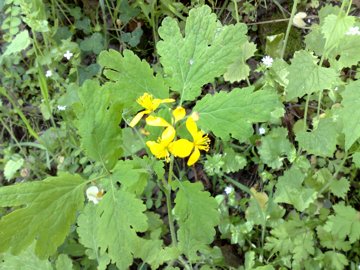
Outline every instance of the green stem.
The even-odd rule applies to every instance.
[[[238,10],[237,1],[235,0],[233,0],[234,5],[235,13],[236,22],[239,23],[239,17]]]
[[[169,169],[168,174],[168,180],[167,185],[166,185],[164,190],[166,198],[166,203],[168,215],[168,219],[171,237],[172,243],[173,246],[177,246],[177,241],[174,224],[174,219],[172,214],[171,195],[171,184],[173,175],[173,171],[174,159],[175,158],[171,157]]]
[[[105,5],[104,0],[100,0],[99,3],[101,9],[103,21],[103,31],[105,42],[106,48],[108,45],[109,40],[108,38],[107,23],[105,9]]]
[[[294,16],[295,16],[297,5],[299,0],[294,0],[294,2],[292,8],[290,19],[287,28],[285,38],[283,46],[281,53],[281,58],[284,58],[284,56],[290,32]]]
[[[321,104],[321,103],[323,91],[322,89],[319,94],[317,108],[317,118],[318,118],[320,114]]]
[[[228,5],[229,0],[225,0],[225,2],[223,3],[221,8],[218,14],[217,15],[218,18],[220,18],[225,9]]]
[[[305,104],[304,119],[304,131],[308,130],[307,129],[307,120],[308,110],[310,98],[310,95],[307,95],[306,104]]]
[[[153,33],[154,43],[154,48],[156,51],[156,45],[158,41],[157,28],[157,24],[155,16],[156,10],[157,9],[156,2],[158,1],[153,1],[151,12],[151,24]]]

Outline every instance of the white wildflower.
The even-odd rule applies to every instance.
[[[268,68],[272,66],[273,62],[273,58],[269,56],[264,56],[261,61],[262,61],[263,64]]]
[[[46,77],[48,78],[52,76],[53,74],[51,70],[47,70],[45,74]]]
[[[58,105],[57,108],[59,111],[63,111],[66,110],[67,105],[66,107],[66,105],[62,106],[63,105]]]
[[[91,186],[87,188],[86,193],[87,199],[95,204],[98,204],[101,199],[103,198],[104,192],[103,190],[98,190],[100,189],[96,186]]]
[[[356,35],[360,35],[360,30],[358,26],[354,26],[356,27],[351,27],[346,33],[346,35],[350,35],[352,36]]]
[[[266,133],[266,132],[265,128],[261,127],[258,129],[259,134],[262,135]]]
[[[294,16],[293,21],[293,25],[297,27],[302,28],[306,27],[306,24],[303,19],[305,19],[307,16],[308,15],[304,12],[299,12]]]
[[[224,191],[226,191],[224,192],[228,195],[231,194],[234,190],[235,189],[231,186],[227,186]]]
[[[68,60],[70,60],[73,55],[73,53],[71,53],[68,49],[65,54],[63,56]]]

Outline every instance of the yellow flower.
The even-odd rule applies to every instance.
[[[170,153],[168,149],[169,144],[172,142],[175,137],[176,132],[174,128],[170,125],[163,131],[163,132],[161,136],[156,142],[154,141],[147,141],[146,144],[149,148],[152,154],[159,159],[165,158],[166,161],[170,161]]]
[[[174,142],[170,143],[169,148],[170,151],[174,156],[183,158],[191,155],[186,165],[190,166],[197,162],[200,156],[200,150],[208,151],[209,149],[210,140],[206,134],[199,130],[193,118],[189,117],[186,122],[186,126],[191,135],[193,139],[193,143],[185,139],[180,139]]]
[[[159,106],[160,104],[165,103],[170,103],[176,101],[173,99],[154,99],[152,95],[148,93],[144,93],[143,95],[136,100],[138,104],[142,106],[145,110],[139,112],[132,120],[129,125],[130,127],[134,127],[141,119],[144,115],[149,114],[156,110]]]

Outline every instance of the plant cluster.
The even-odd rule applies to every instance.
[[[352,14],[352,3],[344,0],[340,6],[325,4],[318,12],[318,22],[307,28],[304,14],[297,13],[298,1],[294,1],[286,32],[267,39],[265,55],[256,69],[248,65],[250,58],[258,59],[257,46],[250,41],[247,25],[240,22],[238,1],[233,1],[227,7],[237,23],[224,24],[211,7],[194,1],[189,8],[175,1],[119,1],[99,1],[103,21],[92,15],[91,1],[82,3],[89,10],[84,12],[61,1],[26,1],[8,0],[0,7],[5,11],[1,23],[5,43],[0,60],[1,87],[0,120],[2,125],[0,193],[0,269],[203,269],[271,270],[276,269],[358,269],[360,265],[360,194],[359,190],[360,146],[360,72],[360,19]],[[303,49],[296,51],[287,62],[284,58],[292,24],[305,32]],[[156,57],[152,64],[140,57],[149,45],[140,41],[147,27],[151,27]],[[66,27],[54,18],[61,18],[72,27]],[[118,49],[109,49],[114,40],[120,45]],[[251,1],[245,1],[247,7],[253,6]]]

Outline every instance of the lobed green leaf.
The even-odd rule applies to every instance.
[[[112,99],[119,101],[126,107],[133,105],[137,98],[144,94],[146,92],[151,94],[156,98],[169,98],[169,92],[168,88],[165,84],[163,79],[160,75],[154,76],[154,71],[146,61],[142,60],[130,50],[124,50],[122,55],[117,51],[110,49],[111,50],[101,52],[98,59],[98,63],[104,68],[104,74],[110,81],[105,84],[103,87],[112,93]]]
[[[325,119],[320,119],[317,128],[310,132],[307,132],[303,130],[296,132],[296,139],[298,142],[300,147],[306,150],[309,154],[313,154],[318,156],[327,157],[332,157],[336,149],[337,140],[338,134],[336,127],[332,118],[327,118]]]
[[[322,91],[324,89],[330,89],[337,80],[337,75],[334,69],[321,67],[317,65],[318,60],[317,57],[306,51],[302,50],[295,53],[294,57],[291,62],[289,69],[288,77],[289,82],[286,88],[286,98],[288,101],[298,97],[302,97],[306,94],[310,94]]]
[[[83,187],[86,182],[79,176],[65,173],[55,177],[49,177],[42,181],[14,185],[0,188],[0,205],[5,206],[23,206],[4,216],[0,220],[0,253],[9,250],[14,254],[18,254],[36,240],[35,252],[41,258],[46,258],[55,253],[58,246],[62,244],[69,232],[70,227],[75,221],[77,211],[83,207],[84,200]]]
[[[343,130],[342,130],[345,135],[345,150],[348,150],[353,144],[360,136],[360,93],[359,89],[360,85],[360,80],[356,81],[352,81],[346,86],[345,91],[341,94],[343,98],[341,103],[343,107],[339,114],[343,124]]]
[[[217,93],[214,95],[207,95],[199,101],[198,101],[193,110],[199,114],[199,118],[198,125],[206,131],[211,131],[218,137],[225,140],[229,140],[230,136],[241,141],[244,141],[252,135],[253,131],[252,124],[255,123],[268,121],[273,118],[273,113],[280,111],[282,115],[284,113],[283,107],[276,92],[269,90],[262,90],[254,92],[252,87],[240,89],[239,88],[233,89],[230,93],[224,92]]]
[[[101,254],[107,253],[113,263],[120,269],[126,269],[133,263],[133,255],[137,250],[138,245],[141,238],[136,234],[139,232],[146,232],[148,225],[146,216],[143,212],[147,209],[140,199],[136,198],[134,194],[121,190],[117,190],[112,182],[112,187],[105,195],[99,204],[96,210],[96,214],[95,218],[97,223],[97,239]]]
[[[242,55],[243,45],[247,40],[246,35],[247,29],[245,24],[222,26],[215,14],[211,12],[211,8],[205,5],[201,7],[192,9],[186,21],[185,32],[183,36],[176,20],[172,18],[168,17],[164,19],[159,30],[159,34],[162,40],[157,43],[157,49],[160,56],[160,61],[163,66],[167,81],[173,91],[180,93],[181,103],[185,100],[193,100],[200,95],[202,86],[212,81],[226,72],[230,64],[232,64],[236,58]]]
[[[305,210],[311,203],[315,201],[316,197],[316,192],[314,189],[305,187],[302,184],[305,178],[305,174],[297,167],[293,166],[289,170],[285,171],[284,176],[279,177],[278,181],[276,185],[276,190],[274,196],[274,201],[280,203],[287,203],[293,205],[297,210],[301,212]]]
[[[261,144],[258,148],[261,159],[265,164],[274,169],[280,169],[282,166],[282,162],[285,156],[291,161],[295,160],[296,152],[294,147],[287,138],[288,132],[285,128],[280,127],[272,130],[266,136],[261,139]]]
[[[117,102],[113,101],[111,92],[101,87],[97,81],[91,80],[93,81],[87,80],[79,90],[79,95],[81,107],[77,112],[78,124],[78,132],[81,137],[81,145],[88,157],[102,163],[107,169],[111,169],[122,154],[122,142],[121,129],[119,125],[121,121],[121,105]]]
[[[176,195],[174,211],[175,217],[179,226],[179,230],[177,232],[179,244],[178,246],[181,251],[188,257],[190,261],[197,259],[197,251],[202,251],[206,249],[208,245],[212,243],[215,235],[215,231],[214,227],[220,223],[219,214],[217,210],[217,203],[215,199],[209,195],[211,194],[203,190],[203,186],[200,182],[192,183],[185,181],[183,182],[176,183],[179,190]]]

